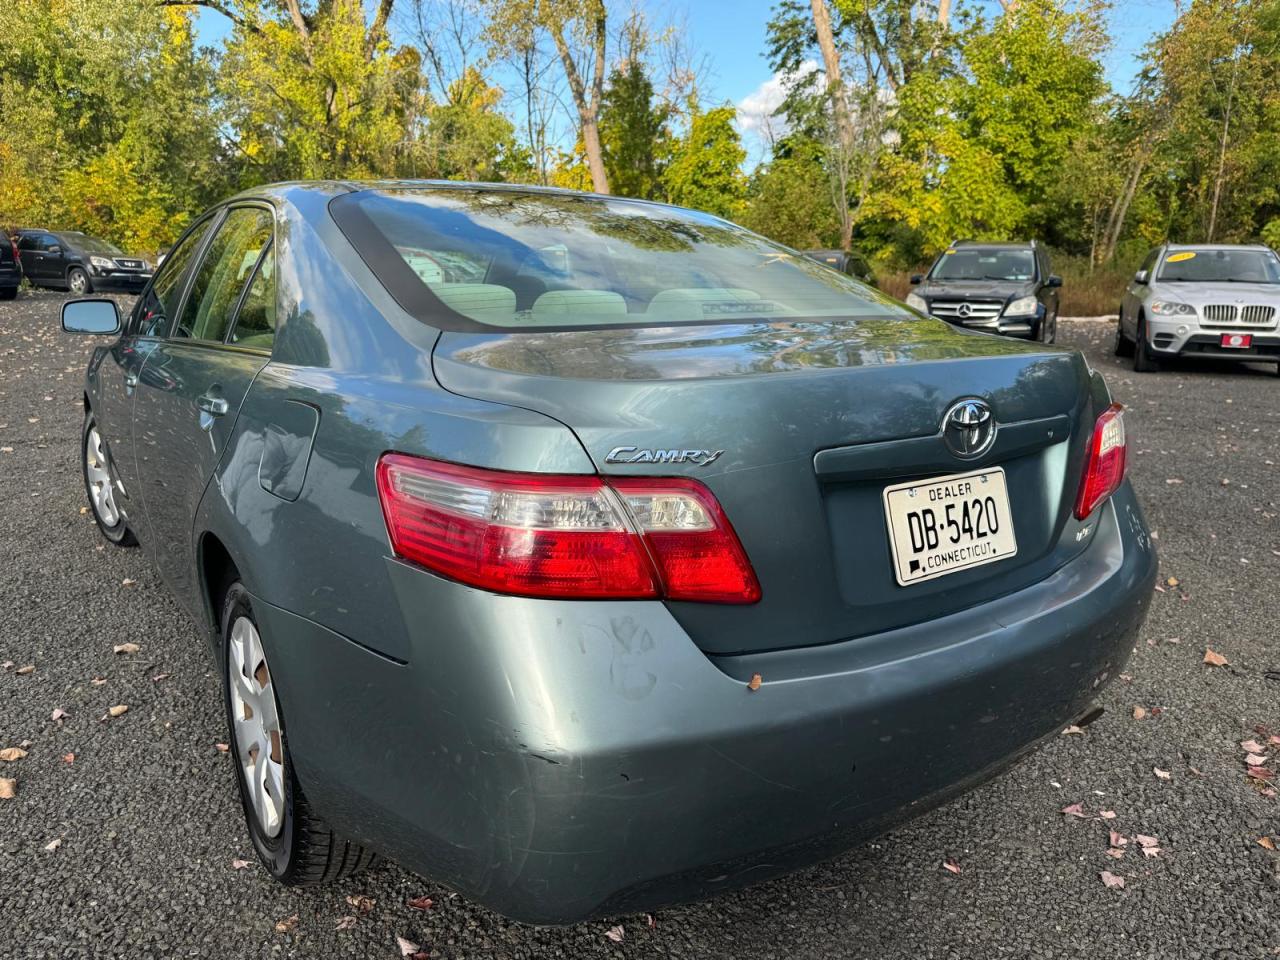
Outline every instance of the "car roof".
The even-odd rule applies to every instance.
[[[1219,243],[1167,243],[1164,248],[1171,251],[1188,250],[1204,250],[1208,249],[1215,250],[1219,249],[1226,250],[1234,249],[1251,250],[1270,250],[1266,244],[1241,244]]]
[[[1030,241],[1009,241],[1005,242],[995,241],[982,241],[960,240],[949,245],[951,249],[962,247],[969,249],[1023,249],[1028,250],[1035,249],[1035,244]]]

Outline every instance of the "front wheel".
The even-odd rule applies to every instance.
[[[1041,323],[1039,333],[1040,342],[1047,344],[1054,344],[1056,339],[1057,315],[1055,311],[1053,314],[1047,313]]]
[[[341,879],[374,862],[374,853],[337,836],[310,808],[298,782],[290,760],[284,726],[266,650],[248,590],[237,580],[226,591],[221,620],[222,635],[225,639],[225,702],[237,783],[247,826],[257,855],[274,879],[286,885],[307,885]]]
[[[1140,316],[1138,321],[1137,332],[1134,349],[1133,369],[1137,372],[1157,372],[1160,368],[1160,362],[1153,355],[1148,341],[1145,318]]]
[[[87,413],[85,419],[82,432],[82,469],[85,486],[93,516],[102,535],[110,542],[118,546],[135,546],[137,542],[119,505],[109,455],[92,413]]]
[[[68,286],[71,293],[77,296],[82,296],[92,291],[89,278],[86,272],[82,269],[77,267],[72,267],[68,274]]]

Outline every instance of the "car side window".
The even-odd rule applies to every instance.
[[[39,240],[39,249],[44,252],[49,252],[55,247],[61,246],[57,238],[52,235],[42,235]]]
[[[144,337],[163,336],[168,326],[168,319],[175,314],[182,291],[187,269],[199,248],[214,219],[210,218],[189,232],[168,255],[135,310],[131,323],[130,334]]]
[[[269,351],[273,344],[276,322],[276,310],[275,247],[269,244],[259,261],[239,309],[231,335],[228,342],[242,347]]]
[[[190,292],[177,322],[170,333],[171,337],[221,343],[226,339],[238,304],[263,251],[272,238],[273,216],[269,210],[257,206],[233,208],[223,221],[196,270]]]

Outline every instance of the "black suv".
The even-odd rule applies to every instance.
[[[16,243],[0,231],[0,300],[11,300],[16,298],[23,274]]]
[[[807,250],[803,252],[806,257],[829,266],[838,271],[862,281],[872,286],[876,286],[876,279],[872,270],[866,259],[859,253],[855,251],[831,250]]]
[[[1061,277],[1051,274],[1048,252],[1034,241],[1027,243],[990,243],[959,241],[947,248],[935,261],[927,275],[912,275],[910,282],[918,287],[905,298],[909,306],[953,324],[989,332],[1053,343],[1056,337]]]
[[[20,230],[18,234],[18,251],[26,278],[34,285],[69,290],[77,296],[94,291],[139,293],[151,276],[151,266],[145,259],[128,256],[112,244],[79,232],[70,231]]]

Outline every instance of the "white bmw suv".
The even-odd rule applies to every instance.
[[[1181,355],[1230,360],[1274,362],[1280,374],[1280,257],[1267,246],[1211,245],[1168,245],[1152,250],[1127,288],[1120,308],[1115,350],[1117,355],[1132,356],[1136,372],[1157,371],[1162,360]]]

